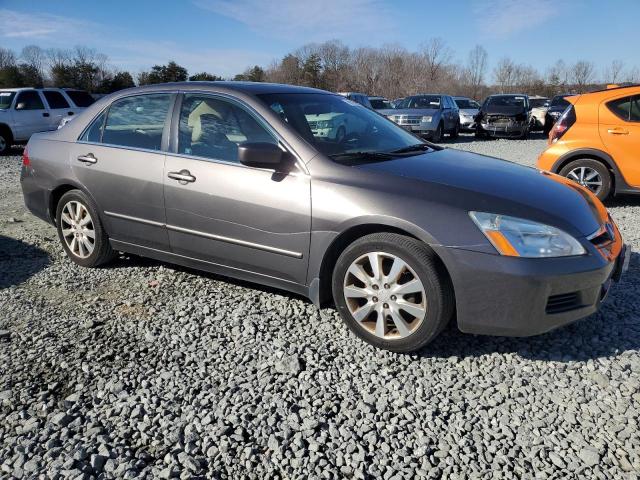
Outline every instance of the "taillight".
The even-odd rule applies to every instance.
[[[556,122],[551,130],[549,137],[549,143],[551,144],[557,142],[573,125],[576,121],[576,117],[575,110],[573,106],[569,106],[562,115]]]
[[[29,148],[25,147],[23,152],[22,161],[23,166],[28,167],[30,166],[30,160],[28,154],[28,149]]]

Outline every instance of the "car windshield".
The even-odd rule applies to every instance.
[[[379,161],[391,152],[403,150],[403,154],[428,150],[430,146],[379,114],[356,103],[338,95],[315,93],[258,94],[261,100],[304,138],[321,152],[340,162],[354,162]]]
[[[474,101],[469,99],[454,99],[456,104],[457,105],[459,109],[478,109],[479,105]]]
[[[393,105],[387,100],[383,99],[369,98],[370,102],[373,108],[377,110],[380,109],[393,109]]]
[[[441,104],[441,97],[436,95],[422,95],[416,96],[408,97],[402,100],[398,106],[399,109],[439,109]]]
[[[530,106],[533,108],[535,108],[544,107],[546,103],[547,105],[548,99],[544,98],[543,98],[539,99],[530,99]]]
[[[497,107],[525,107],[525,96],[504,96],[493,96],[488,98],[487,105]]]
[[[8,109],[11,105],[12,101],[16,94],[16,92],[8,91],[0,91],[0,109]]]

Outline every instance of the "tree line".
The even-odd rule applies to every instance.
[[[640,81],[640,71],[637,66],[626,66],[620,59],[598,69],[593,62],[582,59],[570,64],[560,59],[543,71],[507,57],[499,58],[493,69],[489,70],[489,54],[481,45],[475,46],[460,60],[442,38],[430,38],[413,51],[400,46],[389,45],[378,48],[369,47],[351,48],[336,40],[305,45],[264,67],[256,65],[226,80],[265,81],[309,86],[334,91],[355,91],[394,99],[421,92],[443,92],[480,99],[491,93],[516,92],[548,96],[566,92],[582,93],[609,83],[635,83]],[[84,89],[92,93],[108,93],[133,86],[176,81],[225,80],[220,76],[206,71],[190,75],[186,68],[171,60],[165,65],[156,65],[135,75],[110,65],[106,55],[88,47],[78,46],[72,49],[43,49],[35,45],[29,45],[18,54],[0,46],[0,87],[41,86],[54,86]]]

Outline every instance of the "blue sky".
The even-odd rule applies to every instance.
[[[149,0],[63,1],[0,0],[0,45],[19,51],[25,45],[36,44],[44,48],[67,48],[82,44],[106,53],[114,66],[136,72],[172,59],[188,68],[190,72],[207,71],[224,76],[231,76],[254,64],[266,65],[305,43],[337,39],[352,47],[398,44],[412,50],[431,37],[442,37],[454,52],[454,57],[463,61],[474,44],[481,44],[489,53],[490,68],[504,55],[543,70],[562,57],[568,64],[584,58],[602,67],[619,58],[629,67],[640,66],[638,35],[640,0],[458,0],[441,1],[400,0],[213,0],[153,1]]]

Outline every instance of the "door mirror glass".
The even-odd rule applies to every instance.
[[[238,159],[243,165],[260,168],[268,168],[275,169],[284,164],[284,160],[288,157],[288,154],[282,150],[279,146],[272,143],[260,142],[246,142],[238,145]]]

